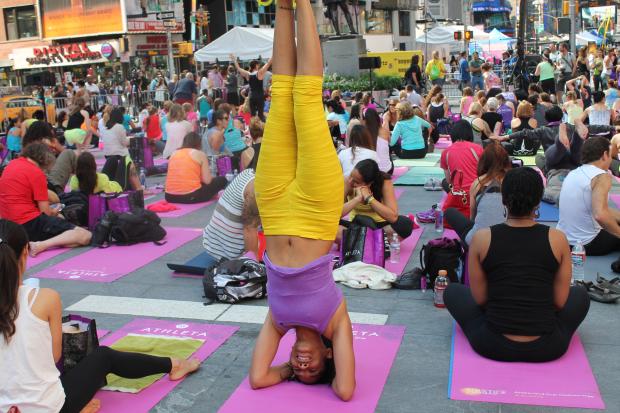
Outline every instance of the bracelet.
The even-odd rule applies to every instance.
[[[365,204],[368,205],[370,205],[373,200],[375,200],[374,196],[373,195],[369,195],[365,200]]]

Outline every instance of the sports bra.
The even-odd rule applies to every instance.
[[[329,254],[322,256],[300,268],[292,268],[275,265],[270,260],[266,252],[264,258],[268,278],[267,285],[268,302],[272,318],[279,329],[286,330],[299,326],[308,328],[323,334],[343,299],[343,293],[336,285],[332,275],[333,255]]]

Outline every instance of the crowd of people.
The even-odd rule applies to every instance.
[[[53,411],[76,412],[89,405],[102,376],[110,372],[129,378],[168,371],[173,381],[198,368],[198,362],[125,354],[104,348],[85,359],[69,376],[52,371],[60,355],[60,300],[56,292],[22,285],[27,258],[50,248],[88,246],[92,233],[63,218],[60,201],[70,191],[92,194],[146,189],[129,151],[132,136],[144,136],[151,150],[169,161],[163,195],[170,203],[198,203],[220,196],[203,234],[203,244],[211,263],[236,258],[249,251],[258,255],[260,233],[264,234],[270,312],[257,340],[250,370],[250,385],[254,388],[268,387],[292,378],[307,384],[328,383],[341,400],[350,400],[355,390],[355,359],[351,326],[344,297],[332,278],[332,248],[351,221],[370,221],[390,238],[407,239],[418,225],[415,218],[400,211],[393,183],[394,159],[424,159],[441,140],[450,143],[440,156],[446,225],[456,231],[468,255],[470,287],[454,283],[445,292],[445,304],[478,354],[495,360],[537,362],[553,360],[565,354],[572,336],[589,311],[589,297],[583,286],[571,286],[571,246],[582,243],[588,255],[603,255],[620,251],[620,213],[607,204],[612,182],[609,170],[618,175],[620,136],[615,136],[616,103],[613,78],[602,75],[596,58],[592,66],[582,51],[576,60],[566,56],[566,45],[546,51],[536,71],[541,81],[515,93],[507,90],[489,62],[462,53],[458,67],[463,98],[454,105],[443,92],[446,67],[436,51],[422,72],[415,55],[402,92],[382,102],[375,102],[370,93],[359,93],[346,102],[340,90],[322,91],[322,55],[310,1],[298,1],[295,15],[286,0],[277,6],[273,63],[253,61],[245,71],[233,56],[227,68],[214,67],[196,79],[191,72],[169,82],[158,76],[147,87],[154,85],[154,102],[142,102],[136,120],[122,106],[110,104],[92,105],[87,85],[78,87],[53,126],[38,112],[32,119],[14,118],[6,140],[10,154],[0,177],[0,359],[22,366],[38,365],[34,372],[25,367],[8,380],[7,371],[0,373],[12,386],[0,388],[0,406],[50,407]],[[286,364],[271,366],[280,340],[289,329],[295,329],[297,338]],[[560,205],[557,229],[537,223],[536,219],[542,201]],[[106,160],[100,173],[91,149],[100,143]],[[519,166],[518,157],[536,156],[537,169]],[[218,159],[230,159],[227,177],[218,173]],[[157,99],[157,91],[169,86],[169,98]],[[36,384],[26,394],[21,386],[27,382]],[[240,88],[238,74],[247,82],[247,89]],[[44,345],[47,351],[26,351]]]

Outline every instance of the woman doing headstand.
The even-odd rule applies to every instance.
[[[257,340],[250,371],[250,383],[253,389],[267,387],[289,379],[296,379],[306,384],[329,383],[337,396],[344,400],[351,399],[355,386],[353,342],[351,325],[342,293],[335,284],[332,275],[332,256],[329,252],[335,239],[343,204],[344,182],[340,166],[323,113],[322,92],[322,56],[314,16],[309,0],[297,0],[297,45],[295,45],[294,12],[290,0],[279,0],[277,7],[273,54],[277,57],[273,65],[272,106],[265,129],[255,183],[256,197],[266,237],[267,251],[264,258],[269,278],[267,287],[270,311]],[[280,341],[288,329],[295,329],[296,340],[287,363],[271,366]]]

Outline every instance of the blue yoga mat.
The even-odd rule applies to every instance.
[[[394,183],[396,185],[417,185],[419,186],[424,184],[428,178],[432,177],[436,178],[440,180],[444,178],[445,174],[443,170],[438,167],[421,166],[419,167],[413,167],[405,174],[397,179]]]
[[[167,263],[168,268],[174,271],[189,274],[199,275],[203,275],[206,269],[207,268],[213,266],[217,261],[206,252],[202,252],[193,258],[188,261],[184,264]]]
[[[539,210],[540,217],[536,221],[549,222],[557,222],[559,219],[559,209],[554,205],[543,202],[541,202]]]

